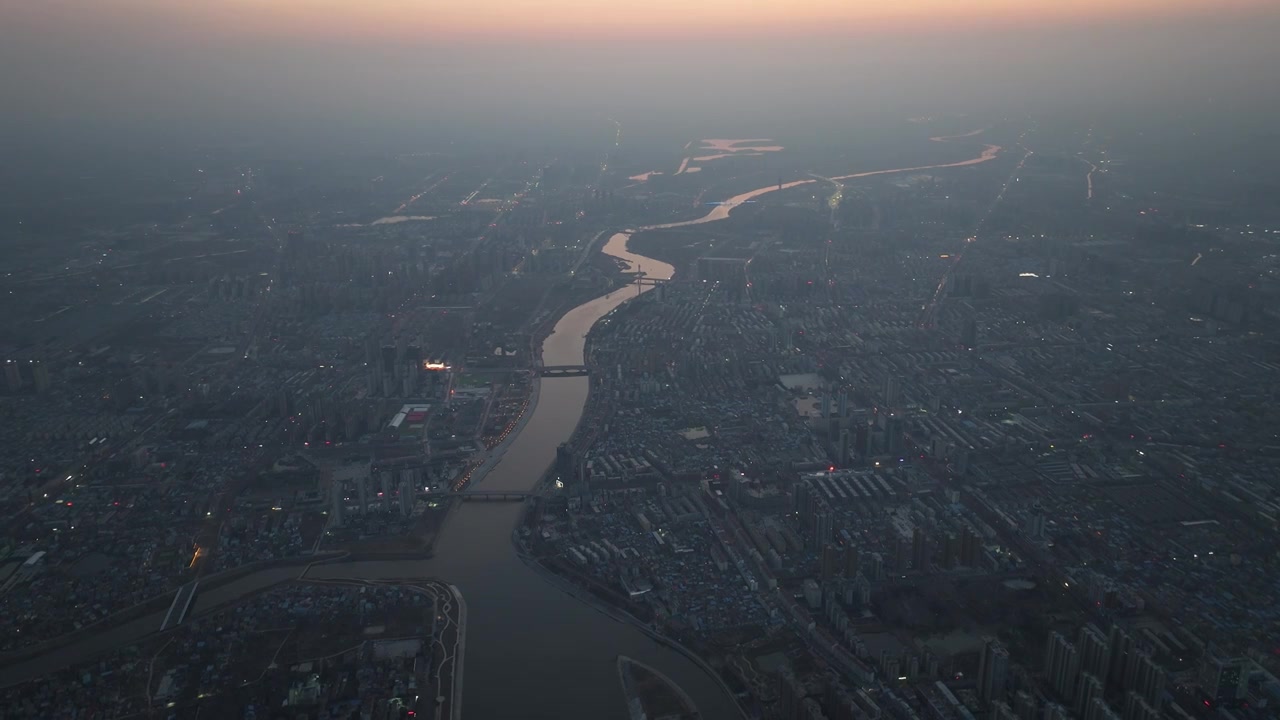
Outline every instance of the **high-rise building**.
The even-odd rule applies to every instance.
[[[806,694],[804,688],[789,668],[783,668],[779,674],[779,691],[778,716],[784,720],[798,720],[802,719],[803,703]]]
[[[894,375],[888,375],[885,380],[883,392],[884,402],[887,407],[894,408],[899,405],[901,398],[900,380]]]
[[[854,700],[861,717],[870,720],[880,720],[885,714],[881,707],[870,697],[864,689],[858,689],[854,694]]]
[[[861,716],[852,695],[846,690],[835,683],[828,683],[824,695],[824,701],[829,710],[829,717],[833,720],[856,720]]]
[[[1122,718],[1125,720],[1160,720],[1160,714],[1158,710],[1148,703],[1137,692],[1131,691],[1125,694]]]
[[[366,475],[362,475],[355,480],[360,508],[362,515],[367,515],[369,510],[368,486],[371,479]]]
[[[37,393],[44,394],[49,390],[51,383],[48,365],[42,361],[36,361],[32,366],[32,373],[33,383]]]
[[[828,720],[819,703],[814,698],[806,698],[802,706],[802,712],[800,717],[804,720]]]
[[[905,446],[906,424],[904,417],[894,414],[890,414],[885,421],[885,448],[888,453],[892,454],[899,453]]]
[[[396,346],[392,345],[383,345],[380,350],[379,359],[381,365],[381,369],[384,375],[394,375],[397,367],[396,359],[397,355]]]
[[[379,495],[381,500],[382,510],[389,513],[391,511],[392,495],[392,471],[383,469],[379,473],[380,490]]]
[[[833,544],[829,543],[823,546],[821,556],[821,577],[824,582],[830,582],[836,575],[843,565],[840,548]]]
[[[980,564],[982,553],[982,546],[980,538],[972,528],[967,526],[963,528],[961,535],[960,558],[962,566],[971,568],[976,567]]]
[[[1129,655],[1133,649],[1133,640],[1126,630],[1117,624],[1113,624],[1109,631],[1108,636],[1109,656],[1110,654],[1108,685],[1118,687],[1124,684]]]
[[[859,422],[854,426],[853,439],[854,449],[860,461],[865,464],[874,452],[872,442],[874,437],[869,426],[864,422]]]
[[[331,514],[330,523],[335,527],[342,527],[345,514],[345,501],[342,481],[334,480],[330,485]]]
[[[1121,720],[1120,716],[1114,712],[1102,697],[1095,697],[1090,702],[1085,712],[1079,716],[1084,720]]]
[[[886,650],[881,653],[880,663],[883,674],[891,683],[901,677],[900,670],[901,663],[899,657],[892,654]]]
[[[793,487],[794,511],[803,519],[807,519],[809,514],[809,510],[812,503],[812,491],[808,483],[801,481],[796,483]]]
[[[405,363],[405,359],[407,356],[407,349],[408,343],[407,338],[403,335],[399,335],[396,339],[394,361],[394,373],[397,378],[401,377]]]
[[[1148,703],[1156,707],[1160,706],[1165,687],[1165,673],[1163,667],[1154,661],[1149,651],[1143,650],[1138,650],[1130,654],[1123,690],[1136,690]]]
[[[959,342],[963,347],[970,349],[975,348],[978,334],[978,328],[976,320],[972,318],[968,318],[963,321],[960,333]]]
[[[1051,702],[1046,704],[1043,715],[1043,720],[1073,720],[1071,715],[1063,705]]]
[[[377,396],[381,393],[383,384],[382,380],[380,346],[378,339],[375,335],[369,335],[365,341],[365,369],[367,373],[367,381],[370,396]]]
[[[1202,661],[1200,671],[1200,684],[1206,698],[1215,706],[1230,705],[1244,696],[1247,689],[1249,659],[1238,657],[1226,657],[1220,654],[1215,647],[1211,646]]]
[[[1077,640],[1077,648],[1080,653],[1082,671],[1092,674],[1105,686],[1108,675],[1110,659],[1110,651],[1107,639],[1103,634],[1100,629],[1092,624],[1087,624],[1080,629]]]
[[[894,555],[893,559],[894,565],[894,570],[900,573],[904,572],[908,569],[910,562],[912,541],[911,537],[903,532],[894,532],[893,543]]]
[[[990,703],[1003,699],[1008,671],[1009,663],[1009,653],[994,637],[983,637],[983,646],[980,657],[978,683],[978,690],[979,698],[985,703]]]
[[[917,572],[927,572],[929,568],[929,544],[927,535],[923,528],[918,525],[914,527],[912,537],[912,567]]]
[[[1087,672],[1081,672],[1076,683],[1073,706],[1075,713],[1079,716],[1085,716],[1090,709],[1095,698],[1103,698],[1103,687],[1101,682],[1094,674]]]
[[[1075,678],[1079,671],[1079,658],[1076,647],[1060,633],[1055,631],[1050,634],[1047,646],[1044,666],[1046,680],[1058,695],[1068,699],[1072,698],[1075,685]]]
[[[872,553],[869,565],[870,577],[870,581],[877,582],[884,580],[884,561],[883,556],[879,553]]]
[[[860,573],[855,578],[853,582],[855,595],[858,607],[863,608],[869,607],[871,600],[871,585],[866,577]]]
[[[813,515],[813,526],[812,533],[814,546],[819,548],[824,545],[832,542],[834,535],[834,514],[830,507],[825,502],[821,502]]]
[[[845,564],[844,571],[845,577],[852,579],[858,575],[861,567],[859,550],[853,546],[849,546],[845,548]]]
[[[1028,513],[1026,521],[1026,535],[1035,541],[1044,537],[1046,521],[1044,509],[1039,503],[1035,503]]]
[[[407,479],[402,477],[399,489],[399,505],[402,518],[408,518],[412,513],[415,499],[414,488]]]
[[[19,392],[23,385],[21,374],[20,364],[12,360],[7,360],[4,364],[5,379],[7,392],[14,393]]]
[[[1036,697],[1024,690],[1019,690],[1014,697],[1013,708],[1018,720],[1037,720],[1036,715],[1038,704]]]
[[[1003,701],[998,700],[992,703],[989,717],[993,720],[1017,720],[1017,716],[1015,712],[1009,704]]]

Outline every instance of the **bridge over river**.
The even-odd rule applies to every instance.
[[[418,498],[444,500],[459,499],[466,501],[511,502],[522,502],[532,498],[547,497],[546,493],[532,491],[460,490],[458,491],[432,491],[419,493]]]
[[[542,377],[580,377],[590,374],[590,367],[583,365],[546,365],[544,366],[514,368],[510,367],[495,367],[465,368],[465,372],[472,375],[501,374],[524,372],[535,372]]]

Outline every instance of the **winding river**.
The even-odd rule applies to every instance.
[[[455,510],[436,544],[436,557],[424,563],[374,563],[316,568],[344,576],[395,577],[413,574],[439,576],[460,587],[469,605],[463,708],[468,717],[489,718],[627,718],[626,706],[615,672],[617,655],[625,655],[662,670],[688,694],[706,719],[740,717],[737,707],[717,682],[683,655],[660,644],[632,626],[614,620],[548,583],[518,557],[508,536],[521,508],[503,503],[468,503]],[[557,446],[569,438],[582,415],[587,398],[588,378],[541,379],[540,398],[526,426],[479,487],[496,490],[529,489],[554,461]],[[541,347],[544,365],[582,365],[585,336],[596,321],[637,294],[630,286],[570,309]],[[655,278],[671,278],[673,267],[628,250],[629,233],[615,233],[602,250]],[[776,184],[737,195],[699,218],[644,227],[649,230],[691,226],[725,219],[736,205],[780,189]],[[869,171],[833,178],[847,180],[880,175],[974,165],[995,159],[1001,147],[986,144],[978,157],[951,163]],[[782,190],[819,181],[808,179],[782,184]],[[954,137],[936,137],[931,140],[944,143]]]
[[[522,510],[518,503],[466,503],[453,511],[437,540],[434,558],[417,561],[374,561],[313,567],[308,578],[373,578],[437,577],[459,586],[468,603],[469,623],[467,630],[462,710],[468,718],[499,719],[628,718],[628,714],[616,671],[616,658],[623,654],[658,669],[679,685],[709,720],[740,717],[737,707],[719,683],[690,659],[650,638],[636,627],[614,619],[561,590],[525,563],[516,553],[510,534]],[[526,425],[478,487],[495,490],[529,489],[553,462],[558,445],[569,439],[583,413],[589,385],[588,378],[542,378],[539,398]],[[635,288],[627,287],[577,306],[565,315],[542,345],[543,362],[548,365],[582,365],[585,337],[595,321],[637,294]],[[197,597],[195,612],[292,574],[297,570],[265,571]],[[761,188],[735,196],[703,216],[690,220],[647,226],[646,230],[687,226],[726,219],[733,206],[774,191],[819,181],[809,179]],[[628,233],[615,233],[602,250],[655,278],[671,278],[672,266],[628,251]],[[978,164],[993,159],[1001,148],[986,144],[978,157],[954,163],[871,171],[842,176],[835,180]],[[111,644],[124,643],[159,625],[156,617],[121,626],[111,633]],[[42,657],[25,669],[41,673],[54,658]]]
[[[683,655],[660,644],[629,624],[619,622],[562,592],[519,558],[509,536],[522,508],[516,503],[465,503],[452,512],[436,544],[434,559],[418,562],[367,562],[315,567],[307,577],[341,576],[378,578],[429,575],[446,579],[460,588],[468,604],[463,702],[464,716],[478,718],[625,718],[628,714],[615,668],[620,653],[660,668],[684,688],[708,718],[737,717],[734,704],[715,681]],[[543,378],[537,404],[526,425],[478,487],[493,490],[529,489],[554,460],[557,447],[569,438],[583,413],[588,391],[589,378]],[[542,346],[543,363],[549,365],[582,364],[585,337],[595,321],[637,294],[634,288],[626,287],[578,306],[564,315]],[[670,278],[672,266],[628,252],[627,235],[619,232],[610,238],[603,251],[642,268],[649,277]]]

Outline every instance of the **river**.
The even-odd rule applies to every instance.
[[[737,717],[734,704],[717,683],[685,656],[652,640],[637,628],[613,619],[559,590],[519,558],[509,537],[522,509],[517,503],[466,503],[453,511],[435,544],[435,555],[431,560],[351,563],[313,568],[308,577],[356,577],[379,578],[426,575],[439,577],[458,586],[469,604],[462,711],[471,718],[627,718],[626,704],[616,674],[616,657],[622,653],[660,668],[688,692],[708,719]],[[589,378],[543,378],[533,414],[497,464],[477,487],[488,490],[529,489],[554,460],[557,446],[569,439],[585,407]],[[595,321],[638,293],[631,286],[579,305],[562,317],[542,346],[543,363],[549,365],[582,365],[585,337]],[[627,252],[624,232],[611,236],[603,250],[656,278],[670,278],[672,266]]]
[[[625,655],[661,670],[689,695],[707,720],[740,717],[735,704],[719,683],[685,656],[653,640],[636,627],[614,619],[559,589],[517,556],[510,534],[523,508],[515,503],[464,503],[451,514],[438,538],[433,559],[343,563],[313,567],[306,577],[387,579],[413,577],[436,577],[460,587],[468,605],[462,712],[468,717],[487,720],[588,718],[625,720],[628,713],[616,670],[616,656]],[[554,460],[557,447],[571,436],[585,408],[589,382],[587,378],[542,378],[538,401],[526,425],[477,487],[488,490],[525,490],[532,487]],[[585,336],[597,320],[638,293],[630,286],[575,307],[559,321],[541,347],[545,365],[582,365]],[[64,659],[137,639],[160,623],[162,614],[115,628],[106,643],[100,635],[6,672],[28,676],[53,670]],[[262,572],[196,597],[195,613],[291,575],[290,569]],[[627,250],[628,233],[612,234],[603,250],[653,278],[671,278],[672,266]],[[700,218],[644,227],[648,230],[687,226],[725,219],[732,207],[780,188],[775,184],[735,196]],[[971,165],[994,159],[1000,147],[987,144],[979,157],[955,163],[864,172],[833,179],[841,180],[885,174]],[[810,179],[782,184],[785,189],[818,181]]]
[[[741,716],[724,689],[688,658],[656,642],[631,625],[617,622],[557,589],[519,560],[508,535],[520,512],[519,506],[500,503],[469,503],[454,512],[436,544],[436,557],[415,567],[417,573],[438,576],[460,587],[469,605],[463,710],[470,718],[627,718],[626,706],[615,672],[617,655],[627,655],[659,669],[685,690],[708,720]],[[502,490],[529,489],[554,460],[557,447],[569,438],[583,413],[589,382],[587,378],[542,379],[539,400],[531,418],[495,468],[480,483],[484,489]],[[637,294],[629,286],[571,309],[541,346],[545,365],[582,365],[586,333],[598,319]],[[674,269],[668,264],[629,251],[627,233],[616,233],[608,241],[603,252],[627,261],[630,270],[643,270],[648,277],[670,278]],[[659,230],[724,220],[734,206],[780,188],[773,185],[737,195],[699,218],[644,227]],[[978,157],[952,163],[871,171],[842,176],[836,180],[973,165],[993,160],[1001,148],[986,144]],[[404,562],[316,568],[342,576],[395,577],[409,574]],[[782,184],[783,189],[816,182],[811,179]],[[951,137],[930,139],[945,143]]]

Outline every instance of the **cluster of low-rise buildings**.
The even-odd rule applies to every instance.
[[[38,679],[0,690],[7,718],[122,718],[144,711],[179,717],[207,712],[230,717],[270,717],[282,707],[294,717],[345,718],[354,713],[373,718],[403,717],[403,711],[435,706],[435,694],[426,687],[431,676],[437,607],[434,595],[419,588],[393,585],[353,586],[291,583],[269,590],[227,610],[215,611],[163,635]]]
[[[677,277],[609,315],[590,336],[588,360],[594,371],[589,422],[561,452],[554,473],[571,499],[547,506],[532,544],[557,568],[613,591],[625,607],[650,609],[655,626],[708,653],[726,675],[748,687],[766,717],[1078,718],[1265,717],[1279,700],[1274,653],[1257,631],[1276,624],[1275,552],[1277,423],[1271,378],[1277,368],[1259,323],[1275,311],[1204,276],[1170,288],[1131,273],[1153,249],[1115,233],[1059,236],[1050,250],[1027,211],[1000,215],[987,237],[952,237],[931,219],[916,227],[903,215],[892,236],[867,214],[852,233],[836,231],[820,242],[773,232],[768,208],[754,224],[636,236],[635,246],[678,266]],[[742,640],[715,622],[679,624],[672,607],[705,616],[712,581],[684,582],[654,570],[677,559],[732,589],[730,608],[759,604],[753,640]],[[884,191],[895,205],[943,203],[936,181]],[[1247,276],[1243,255],[1227,255],[1214,272]],[[628,538],[628,553],[600,552],[597,543]],[[807,201],[802,197],[784,211],[796,215]],[[874,188],[857,201],[879,203]]]

